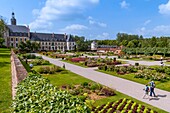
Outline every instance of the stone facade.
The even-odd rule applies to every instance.
[[[30,40],[32,42],[36,42],[40,44],[40,46],[39,50],[58,50],[62,51],[69,50],[74,50],[76,44],[73,38],[69,35],[64,34],[46,33],[42,33],[30,32],[30,30],[29,26],[16,25],[16,20],[14,14],[15,13],[12,13],[11,24],[12,25],[7,25],[6,29],[7,28],[5,33],[4,34],[5,42],[5,46],[10,47],[12,47],[17,48],[20,42],[27,42],[25,41]]]

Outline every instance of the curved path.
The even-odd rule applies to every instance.
[[[120,92],[130,96],[144,102],[156,107],[164,110],[168,112],[170,112],[170,92],[164,91],[159,89],[155,89],[155,91],[158,96],[157,98],[152,98],[151,100],[147,99],[143,99],[144,91],[143,92],[144,85],[134,82],[120,78],[106,74],[99,72],[96,71],[92,68],[85,68],[68,63],[60,61],[57,59],[50,58],[46,56],[42,56],[43,58],[44,59],[50,61],[51,63],[59,66],[63,66],[64,63],[66,68],[66,69],[71,71],[84,77],[92,80],[101,84],[109,87],[115,89]],[[40,54],[35,54],[38,55]]]

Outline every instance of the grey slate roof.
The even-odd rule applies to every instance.
[[[70,36],[72,35],[67,35],[67,39],[66,37],[67,40],[65,41],[70,42],[74,42],[75,40]]]
[[[7,25],[8,29],[9,27],[10,32],[15,32],[24,33],[28,33],[29,29],[25,26],[17,25]]]
[[[66,40],[64,34],[57,34],[43,33],[35,33],[31,32],[30,35],[30,39],[33,41],[55,41],[66,42]]]
[[[112,45],[98,45],[98,48],[116,48],[117,46],[116,45],[110,46]]]

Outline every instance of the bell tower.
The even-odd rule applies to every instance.
[[[11,25],[16,25],[16,21],[14,12],[12,12]]]

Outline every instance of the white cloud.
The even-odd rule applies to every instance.
[[[42,24],[48,25],[54,21],[55,20],[71,20],[84,17],[83,16],[83,12],[89,7],[95,4],[99,3],[100,0],[48,0],[45,2],[45,6],[41,9],[40,8],[39,13],[37,17],[34,21],[30,23],[30,27],[31,29],[35,29],[44,28],[44,25]],[[38,10],[36,9],[34,9],[33,12],[33,14],[37,14]]]
[[[85,30],[89,28],[83,25],[77,24],[73,24],[68,26],[67,26],[63,29],[60,30],[63,31],[70,31],[81,30]]]
[[[170,0],[165,4],[163,4],[159,5],[159,13],[167,15],[170,15]]]
[[[149,24],[151,21],[152,20],[146,20],[144,23],[145,26]]]
[[[100,34],[102,35],[97,35],[97,37],[95,38],[100,39],[109,39],[110,38],[109,35],[110,37],[109,33],[103,32],[105,33]]]
[[[151,29],[146,29],[148,28],[144,27],[137,29],[137,34],[147,36],[163,36],[170,35],[170,25],[157,25],[159,26],[155,26],[155,27]]]
[[[91,16],[88,17],[89,21],[89,24],[92,25],[98,26],[101,27],[107,27],[107,24],[106,24],[102,22],[95,21]]]
[[[170,34],[170,25],[159,25],[161,26],[157,26],[152,30],[155,32],[161,33],[164,34]]]
[[[122,9],[123,8],[128,8],[130,4],[128,3],[124,0],[120,3]]]
[[[32,14],[35,16],[39,15],[40,12],[39,9],[33,9]]]

